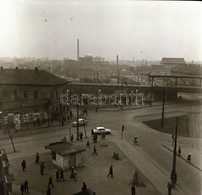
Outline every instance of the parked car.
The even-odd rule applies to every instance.
[[[87,124],[87,120],[83,119],[78,119],[78,126],[82,126]],[[77,121],[73,121],[75,122],[72,122],[72,126],[75,127],[77,126]]]
[[[107,129],[103,127],[97,127],[94,129],[92,129],[92,134],[95,135],[95,134],[100,135],[104,133],[107,134],[111,134],[111,130],[109,129]]]

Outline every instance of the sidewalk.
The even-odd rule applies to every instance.
[[[181,155],[177,155],[177,157],[182,159],[198,170],[202,172],[202,154],[198,151],[196,147],[189,145],[181,144]],[[171,152],[173,153],[173,147],[171,141],[170,143],[164,144],[162,145]],[[187,157],[190,152],[192,157],[191,160],[191,162],[189,162],[187,161]],[[177,146],[177,152],[178,150],[179,146],[178,148]]]
[[[115,142],[116,144],[129,159],[140,171],[141,172],[147,177],[150,181],[161,193],[162,194],[167,194],[167,185],[170,180],[170,175],[165,172],[167,171],[163,171],[158,168],[158,164],[157,166],[154,162],[150,161],[146,154],[143,154],[139,151],[130,143],[126,140],[116,139],[116,141],[113,137],[111,141]],[[185,192],[181,190],[177,185],[173,193],[176,195],[185,195]]]

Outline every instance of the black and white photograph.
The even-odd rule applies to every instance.
[[[168,1],[98,0],[0,0],[0,195],[165,195],[202,195],[202,190],[202,6],[202,1]]]

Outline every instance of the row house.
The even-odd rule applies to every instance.
[[[20,69],[16,67],[15,69],[4,69],[2,66],[0,69],[0,112],[4,117],[5,121],[8,120],[7,116],[13,117],[15,115],[16,120],[18,120],[22,114],[23,116],[23,120],[27,122],[31,120],[32,121],[40,117],[44,119],[49,119],[60,116],[68,110],[67,106],[60,103],[60,96],[62,93],[66,93],[68,84],[66,80],[58,77],[44,70],[41,70],[36,67],[35,69]]]

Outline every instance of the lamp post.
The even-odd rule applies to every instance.
[[[164,128],[164,114],[165,100],[167,89],[164,87],[159,86],[155,84],[155,86],[160,87],[158,88],[162,88],[162,111],[161,124],[161,128]]]
[[[176,152],[177,144],[177,136],[178,122],[178,116],[176,119],[176,124],[175,133],[174,142],[173,157],[173,161],[171,174],[170,178],[173,186],[175,187],[175,185],[177,181],[176,166],[176,158],[177,150]]]
[[[98,90],[97,97],[97,103],[96,112],[98,112],[99,104],[100,97],[99,96],[101,92],[101,90]]]
[[[135,100],[135,104],[138,105],[138,90],[136,90]]]
[[[165,88],[163,88],[162,101],[162,111],[161,124],[161,128],[164,128],[164,113],[165,99]]]
[[[79,105],[81,104],[77,103],[77,126],[76,124],[77,130],[77,140],[79,140]]]

